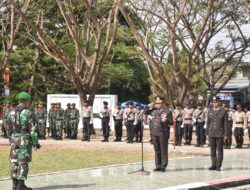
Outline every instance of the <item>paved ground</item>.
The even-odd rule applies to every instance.
[[[242,151],[238,154],[235,154],[229,151],[226,151],[222,170],[221,172],[213,171],[208,171],[207,169],[210,165],[210,158],[206,156],[202,156],[170,160],[167,172],[163,173],[157,172],[153,172],[154,164],[152,161],[145,163],[145,169],[153,173],[148,176],[144,176],[133,174],[127,174],[140,168],[140,164],[130,164],[118,166],[104,167],[72,171],[51,174],[39,175],[30,177],[27,184],[31,186],[36,190],[56,190],[60,189],[67,190],[89,190],[100,189],[104,190],[113,189],[119,190],[120,189],[138,190],[142,189],[145,190],[158,189],[176,186],[181,184],[185,184],[209,181],[250,174],[250,160],[248,151]],[[1,189],[6,190],[10,189],[11,183],[9,180],[0,180],[0,185]]]
[[[225,157],[223,165],[223,169],[221,172],[209,171],[207,169],[210,165],[209,149],[206,145],[204,148],[196,148],[193,146],[188,146],[174,147],[170,144],[169,149],[170,151],[191,152],[194,156],[190,158],[170,160],[167,172],[163,173],[152,172],[155,164],[151,161],[145,163],[145,169],[151,172],[150,176],[144,176],[128,174],[130,172],[141,168],[140,164],[129,164],[125,165],[86,169],[74,171],[69,171],[61,173],[46,174],[29,177],[27,184],[31,186],[36,190],[65,190],[83,190],[100,189],[104,190],[109,189],[138,189],[144,189],[143,190],[167,188],[173,189],[173,186],[177,186],[177,189],[186,189],[182,187],[178,188],[179,185],[183,185],[187,188],[187,184],[201,182],[201,184],[210,182],[216,179],[221,179],[250,174],[250,156],[248,145],[243,149],[237,149],[225,150]],[[91,142],[82,142],[78,140],[74,141],[65,140],[61,141],[55,141],[51,139],[44,141],[40,141],[43,149],[71,148],[89,150],[116,150],[117,152],[122,151],[136,151],[140,150],[140,144],[126,144],[125,142],[117,143],[112,142],[106,143],[100,142],[101,137],[95,136]],[[11,188],[11,183],[9,179],[0,179],[0,190],[7,190]],[[0,150],[4,148],[8,148],[8,142],[6,139],[0,138]],[[145,151],[153,153],[153,148],[151,144],[145,142]],[[148,138],[144,139],[147,142]]]

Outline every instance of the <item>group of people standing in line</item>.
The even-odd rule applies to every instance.
[[[138,141],[142,141],[143,135],[143,123],[149,123],[153,145],[155,153],[155,172],[165,172],[168,164],[168,144],[171,126],[176,125],[176,132],[175,136],[177,145],[181,145],[182,133],[184,133],[185,144],[190,145],[192,140],[192,130],[194,123],[196,127],[197,139],[197,146],[201,146],[205,143],[204,139],[205,135],[209,140],[212,164],[209,170],[221,171],[223,156],[223,146],[230,147],[232,142],[232,137],[233,127],[237,145],[236,148],[242,148],[244,131],[245,128],[250,128],[250,112],[245,113],[240,105],[236,105],[236,111],[230,110],[228,106],[222,106],[219,97],[214,97],[210,106],[203,108],[202,104],[198,104],[195,110],[190,103],[183,111],[178,104],[173,112],[165,104],[164,98],[160,97],[156,97],[155,101],[143,111],[139,103],[134,109],[133,102],[127,102],[127,108],[121,110],[121,104],[117,103],[116,107],[112,113],[108,107],[108,103],[104,102],[99,114],[102,121],[103,142],[108,142],[109,136],[109,122],[112,115],[115,123],[116,141],[121,141],[123,124],[127,127],[127,143],[133,143],[135,136]],[[10,173],[14,190],[32,190],[28,187],[24,183],[27,178],[29,167],[29,163],[32,157],[32,147],[39,150],[40,146],[38,139],[38,123],[41,114],[38,112],[44,109],[41,102],[36,110],[32,110],[28,107],[30,103],[31,96],[26,92],[22,92],[18,94],[19,105],[8,113],[3,123],[7,126],[7,133],[9,133],[11,149],[10,150]],[[52,104],[49,114],[50,118],[52,109],[55,111],[53,118],[56,127],[51,127],[52,136],[55,135],[56,139],[61,140],[64,120],[68,115],[68,110],[75,111],[75,114],[69,114],[73,122],[69,131],[65,131],[67,136],[72,138],[76,138],[77,134],[76,130],[79,122],[79,113],[74,104],[68,105],[65,111],[61,108],[60,103]],[[90,141],[91,125],[93,122],[93,111],[92,106],[85,102],[82,109],[83,129],[84,134],[82,140]],[[44,129],[40,136],[44,139]],[[6,100],[5,105],[11,105]]]

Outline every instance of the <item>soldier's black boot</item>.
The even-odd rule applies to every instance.
[[[104,137],[104,140],[103,138],[102,142],[106,142],[106,137]]]
[[[27,187],[24,182],[24,180],[18,180],[17,190],[32,190],[32,188]]]
[[[15,178],[12,179],[13,185],[12,190],[17,190],[18,180]]]

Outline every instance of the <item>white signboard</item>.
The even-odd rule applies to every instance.
[[[94,123],[94,128],[101,128],[101,120],[97,117],[96,117],[98,114],[103,105],[103,102],[106,101],[108,102],[109,106],[113,111],[114,109],[116,104],[118,100],[118,99],[117,95],[95,95],[95,99],[93,105],[94,118],[93,125]],[[47,97],[47,111],[49,111],[51,103],[55,103],[60,102],[63,109],[66,109],[68,103],[74,103],[76,104],[76,108],[80,111],[80,116],[81,114],[81,106],[80,99],[79,95],[61,94],[48,94]],[[113,119],[111,118],[110,122],[111,130],[114,130]],[[79,128],[82,128],[82,119],[80,119]]]

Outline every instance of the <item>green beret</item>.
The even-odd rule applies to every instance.
[[[18,94],[17,97],[19,100],[30,100],[31,99],[31,95],[26,92],[22,92]]]

